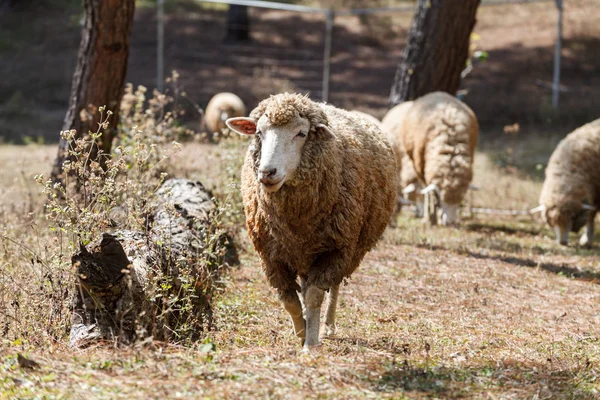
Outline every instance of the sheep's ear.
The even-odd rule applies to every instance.
[[[257,130],[256,120],[252,118],[248,117],[236,117],[234,118],[230,118],[225,121],[227,126],[233,131],[241,135],[254,135]]]
[[[329,140],[335,138],[335,135],[331,129],[327,125],[320,123],[316,125],[316,131],[321,133],[325,139]]]

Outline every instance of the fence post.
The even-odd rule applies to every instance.
[[[157,74],[156,81],[157,90],[162,93],[164,90],[164,0],[157,0]]]
[[[332,34],[334,19],[334,13],[333,9],[329,9],[325,14],[326,18],[325,40],[324,47],[323,72],[322,93],[322,101],[327,103],[329,94],[330,66],[331,52]]]
[[[554,111],[558,110],[559,93],[560,85],[560,72],[561,56],[562,34],[563,10],[563,5],[562,0],[555,0],[558,14],[557,23],[557,34],[555,46],[554,63],[553,86],[552,104]]]

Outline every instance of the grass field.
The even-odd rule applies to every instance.
[[[48,169],[55,152],[54,146],[0,146],[1,217],[3,222],[0,259],[0,398],[146,399],[151,398],[323,398],[327,399],[406,398],[468,398],[503,399],[598,398],[600,387],[600,313],[600,258],[597,244],[590,250],[555,245],[550,231],[537,220],[527,217],[466,216],[460,228],[425,227],[405,212],[395,228],[389,228],[377,248],[368,254],[358,271],[341,291],[337,335],[309,354],[303,354],[298,339],[292,335],[287,316],[261,274],[259,260],[249,244],[243,226],[236,228],[242,252],[240,266],[229,271],[213,301],[217,323],[202,342],[189,348],[157,342],[131,348],[119,348],[110,343],[79,350],[67,348],[69,320],[68,299],[49,289],[49,280],[67,290],[73,273],[47,270],[31,256],[56,249],[54,234],[44,229],[41,214],[42,198],[31,177]],[[475,183],[482,188],[471,197],[474,206],[524,209],[535,204],[541,185],[539,179],[530,179],[520,172],[497,167],[487,152],[477,154]],[[243,151],[244,143],[238,142],[224,146],[187,144],[178,157],[173,174],[202,180],[217,191],[222,184],[222,171]],[[18,355],[36,362],[32,365]]]

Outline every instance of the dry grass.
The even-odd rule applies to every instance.
[[[600,384],[597,378],[600,367],[599,327],[600,274],[598,244],[592,250],[558,247],[537,219],[482,217],[465,219],[460,228],[429,228],[404,215],[396,228],[389,228],[383,239],[342,291],[337,334],[310,355],[302,354],[284,312],[262,276],[257,257],[248,244],[242,227],[239,236],[245,249],[240,268],[232,271],[214,301],[216,326],[203,342],[190,349],[156,342],[140,348],[118,349],[109,344],[82,350],[67,349],[66,335],[44,336],[4,336],[0,345],[0,398],[97,398],[101,399],[192,398],[480,398],[499,399],[522,398],[597,398]],[[483,188],[473,196],[476,205],[500,208],[526,208],[536,201],[540,183],[526,178],[521,172],[497,169],[483,153],[477,156],[476,183]],[[238,168],[244,144],[230,142],[224,147],[191,144],[184,146],[177,168],[178,174],[201,179],[218,189],[229,172]],[[54,147],[0,147],[0,160],[8,165],[24,165],[24,177],[44,171],[49,163],[37,161],[54,155]],[[13,222],[21,206],[8,200],[28,197],[29,191],[16,174],[4,174],[0,183],[11,196],[2,197],[3,216]],[[21,332],[45,323],[31,315],[20,318]],[[30,369],[18,366],[18,352],[40,364]],[[15,272],[6,263],[20,261],[5,254],[1,270]]]

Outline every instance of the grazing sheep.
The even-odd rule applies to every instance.
[[[568,242],[569,231],[578,232],[584,224],[586,228],[578,243],[583,246],[591,246],[594,234],[594,221],[597,211],[600,207],[600,118],[577,129],[564,138],[558,145],[550,158],[545,173],[546,178],[540,196],[540,205],[531,212],[541,212],[544,220],[554,229],[557,241],[565,246]]]
[[[398,178],[400,182],[398,200],[398,206],[392,220],[396,220],[396,214],[400,212],[402,203],[414,203],[416,207],[415,212],[416,217],[421,217],[423,214],[423,196],[419,192],[423,188],[415,171],[412,160],[408,156],[405,150],[402,142],[403,126],[403,122],[407,112],[413,104],[412,100],[400,104],[394,107],[387,112],[382,121],[382,129],[390,142],[395,153],[398,169]],[[405,196],[408,201],[404,201]]]
[[[437,223],[438,205],[441,205],[441,222],[444,226],[456,222],[459,207],[472,179],[472,166],[479,128],[476,116],[471,109],[455,97],[443,92],[433,92],[413,101],[404,112],[404,117],[399,120],[397,129],[406,153],[411,160],[418,180],[427,186],[420,193],[425,195],[425,206],[426,218],[433,224]]]
[[[255,137],[249,147],[242,170],[242,192],[248,231],[254,246],[261,258],[263,269],[271,286],[277,289],[279,297],[291,317],[295,334],[304,339],[304,348],[319,344],[320,311],[325,291],[329,291],[325,322],[328,335],[335,332],[335,311],[340,283],[354,272],[367,252],[375,245],[387,225],[393,210],[397,181],[393,179],[396,167],[392,149],[378,127],[347,111],[328,105],[314,102],[303,95],[284,93],[263,100],[248,118],[231,118],[226,123],[234,132]],[[303,316],[298,290],[303,294],[306,322]],[[300,285],[295,281],[299,275]]]
[[[208,132],[212,134],[215,133],[220,133],[226,126],[225,121],[229,118],[238,117],[242,117],[246,115],[246,108],[242,100],[235,94],[227,92],[219,93],[212,97],[205,109],[204,120]]]

